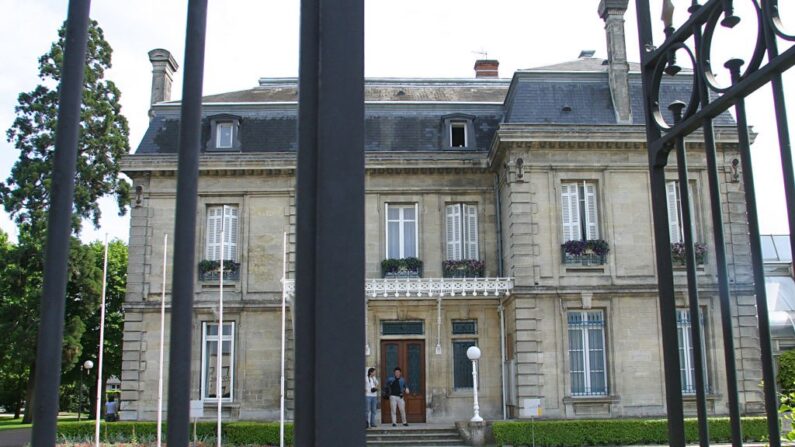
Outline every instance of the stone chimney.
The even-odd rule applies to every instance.
[[[598,13],[605,22],[605,27],[607,44],[609,85],[617,123],[622,124],[630,124],[632,120],[630,103],[628,78],[629,66],[627,60],[623,17],[628,5],[628,0],[599,0]]]
[[[498,60],[481,59],[476,61],[474,66],[476,78],[498,78],[498,70],[499,64]]]
[[[152,64],[152,84],[150,106],[156,103],[170,100],[173,75],[178,68],[178,65],[172,56],[170,52],[164,49],[153,49],[148,53],[150,61]]]

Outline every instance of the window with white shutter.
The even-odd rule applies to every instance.
[[[386,254],[388,259],[400,259],[410,257],[417,257],[418,249],[418,204],[401,205],[391,204],[386,204]]]
[[[205,259],[210,260],[221,260],[221,233],[224,232],[224,254],[223,259],[237,262],[238,256],[239,212],[239,207],[232,205],[225,205],[221,206],[212,206],[207,208],[207,226]]]
[[[561,206],[563,241],[582,240],[594,240],[600,238],[599,233],[597,193],[596,182],[566,182],[561,184]]]
[[[446,260],[479,260],[479,255],[478,212],[477,205],[465,204],[458,203],[446,205],[446,216],[445,220],[446,238]]]
[[[666,181],[667,205],[669,224],[669,235],[671,243],[684,243],[684,231],[683,218],[681,204],[681,193],[678,181]],[[697,224],[698,220],[694,210],[697,208],[695,204],[692,183],[688,188],[688,196],[690,203],[690,213],[697,239]]]

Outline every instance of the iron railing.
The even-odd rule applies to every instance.
[[[665,171],[671,150],[675,150],[679,185],[688,185],[688,176],[685,137],[700,128],[703,132],[715,246],[727,382],[727,393],[733,445],[742,445],[731,309],[718,170],[712,119],[735,106],[753,269],[754,292],[756,296],[766,413],[771,447],[781,446],[759,233],[750,150],[750,142],[743,98],[768,83],[772,83],[790,227],[795,229],[795,186],[781,79],[781,73],[795,64],[795,46],[778,55],[777,40],[794,41],[795,37],[784,32],[778,13],[777,0],[753,0],[755,16],[742,18],[735,15],[732,0],[710,0],[705,3],[689,2],[689,18],[677,28],[672,22],[674,4],[671,0],[663,1],[664,41],[655,46],[648,0],[636,0],[643,85],[643,99],[648,145],[663,351],[670,446],[685,445],[681,381],[676,332],[676,310],[666,202]],[[746,65],[739,59],[723,61],[731,76],[731,87],[720,87],[714,81],[717,61],[711,60],[711,50],[717,26],[732,28],[743,19],[759,24],[754,54]],[[688,297],[691,314],[698,313],[697,263],[694,242],[693,218],[687,193],[681,195],[686,254]],[[687,102],[659,103],[663,75],[676,75],[681,69],[676,59],[683,56],[693,65],[692,95]],[[696,342],[694,349],[696,397],[700,445],[709,445],[707,418],[705,368],[701,344]],[[690,328],[692,340],[700,340],[703,327],[695,318]],[[663,111],[667,107],[673,116],[673,123],[666,122]],[[791,231],[790,244],[795,248],[795,234]],[[768,63],[762,64],[766,52]]]

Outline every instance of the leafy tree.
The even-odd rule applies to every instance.
[[[115,195],[122,216],[129,201],[130,185],[120,177],[119,159],[129,152],[129,130],[126,118],[121,113],[120,92],[112,81],[104,79],[105,70],[111,67],[112,50],[96,21],[90,21],[81,112],[81,130],[78,145],[75,185],[73,230],[79,234],[82,219],[88,219],[97,227],[101,216],[98,199],[106,195]],[[6,137],[21,152],[6,183],[0,183],[0,198],[7,212],[11,213],[20,229],[38,238],[42,237],[46,228],[46,217],[50,202],[50,190],[58,106],[58,90],[51,86],[60,81],[64,49],[65,25],[59,31],[59,39],[51,47],[50,51],[39,58],[39,77],[43,82],[30,92],[20,94],[15,109],[17,116]]]
[[[60,80],[66,27],[62,26],[49,52],[39,58],[39,76],[42,83],[31,91],[19,95],[15,121],[7,132],[7,138],[20,153],[8,179],[0,184],[0,201],[19,227],[19,243],[11,249],[6,261],[8,265],[0,281],[7,292],[0,297],[0,352],[9,353],[14,357],[0,366],[0,381],[17,379],[17,395],[24,387],[26,410],[31,408],[36,345],[43,274],[44,246],[50,201],[58,104],[57,84]],[[78,144],[72,226],[73,234],[79,235],[84,218],[98,227],[101,215],[97,199],[107,195],[116,196],[120,214],[124,214],[129,201],[130,185],[119,177],[121,157],[129,152],[127,120],[121,115],[120,92],[113,82],[105,79],[105,71],[111,67],[112,50],[96,21],[90,21],[81,110],[81,129]],[[83,355],[83,337],[98,309],[101,286],[101,255],[98,269],[96,250],[73,239],[70,248],[62,370],[70,371]],[[27,412],[23,422],[30,422],[31,413]]]
[[[124,315],[123,304],[126,291],[127,267],[128,252],[125,243],[119,240],[109,241],[108,252],[108,266],[106,292],[106,307],[104,341],[103,374],[103,390],[110,375],[121,378],[121,364]],[[80,366],[87,360],[91,360],[97,365],[101,314],[99,310],[83,320],[86,327],[79,344],[83,349],[79,359],[70,370],[66,370],[63,380],[64,386],[73,381],[76,387],[79,382]],[[100,242],[95,242],[87,245],[93,251],[97,269],[102,270],[104,258],[104,244]],[[91,391],[91,411],[95,411],[96,379],[97,370],[92,372],[90,381],[83,381]]]

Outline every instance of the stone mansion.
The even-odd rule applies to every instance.
[[[481,348],[478,393],[484,419],[528,418],[531,400],[540,398],[545,418],[663,416],[665,412],[663,369],[645,129],[638,66],[627,61],[622,24],[627,0],[601,0],[598,11],[605,23],[609,59],[597,59],[588,54],[567,63],[521,70],[501,79],[496,60],[477,60],[472,79],[372,78],[365,83],[366,217],[366,347],[367,365],[375,367],[382,382],[399,364],[412,391],[407,400],[409,422],[449,422],[471,417],[473,381],[466,349],[474,344]],[[196,250],[197,256],[193,342],[192,399],[203,400],[209,410],[222,398],[225,415],[233,420],[275,420],[279,414],[282,293],[293,299],[297,125],[297,78],[264,78],[252,89],[204,97]],[[170,100],[171,81],[178,65],[166,49],[149,52],[154,71],[149,127],[136,151],[123,159],[123,172],[132,179],[135,192],[131,223],[122,373],[122,420],[156,419],[160,323],[160,294],[165,280],[168,306],[171,276],[162,277],[163,234],[173,233],[180,101]],[[703,147],[694,141],[689,147],[690,185],[678,185],[674,166],[668,183],[669,229],[672,242],[682,243],[680,194],[691,194],[700,245],[698,276],[702,313],[696,317],[687,311],[684,266],[676,272],[681,376],[688,411],[695,413],[692,346],[700,342],[706,349],[709,413],[726,414],[726,390],[712,226]],[[761,370],[742,184],[729,170],[737,154],[737,135],[730,115],[715,120],[719,163],[726,168],[721,182],[733,305],[741,410],[750,414],[762,411]],[[218,259],[226,259],[224,324],[217,324]],[[292,410],[292,318],[288,310],[287,418]],[[666,81],[663,92],[669,102],[689,94],[689,81]],[[704,339],[692,341],[688,327],[693,317],[705,322]],[[287,237],[287,281],[282,282],[284,233]],[[220,350],[222,371],[215,368]]]

